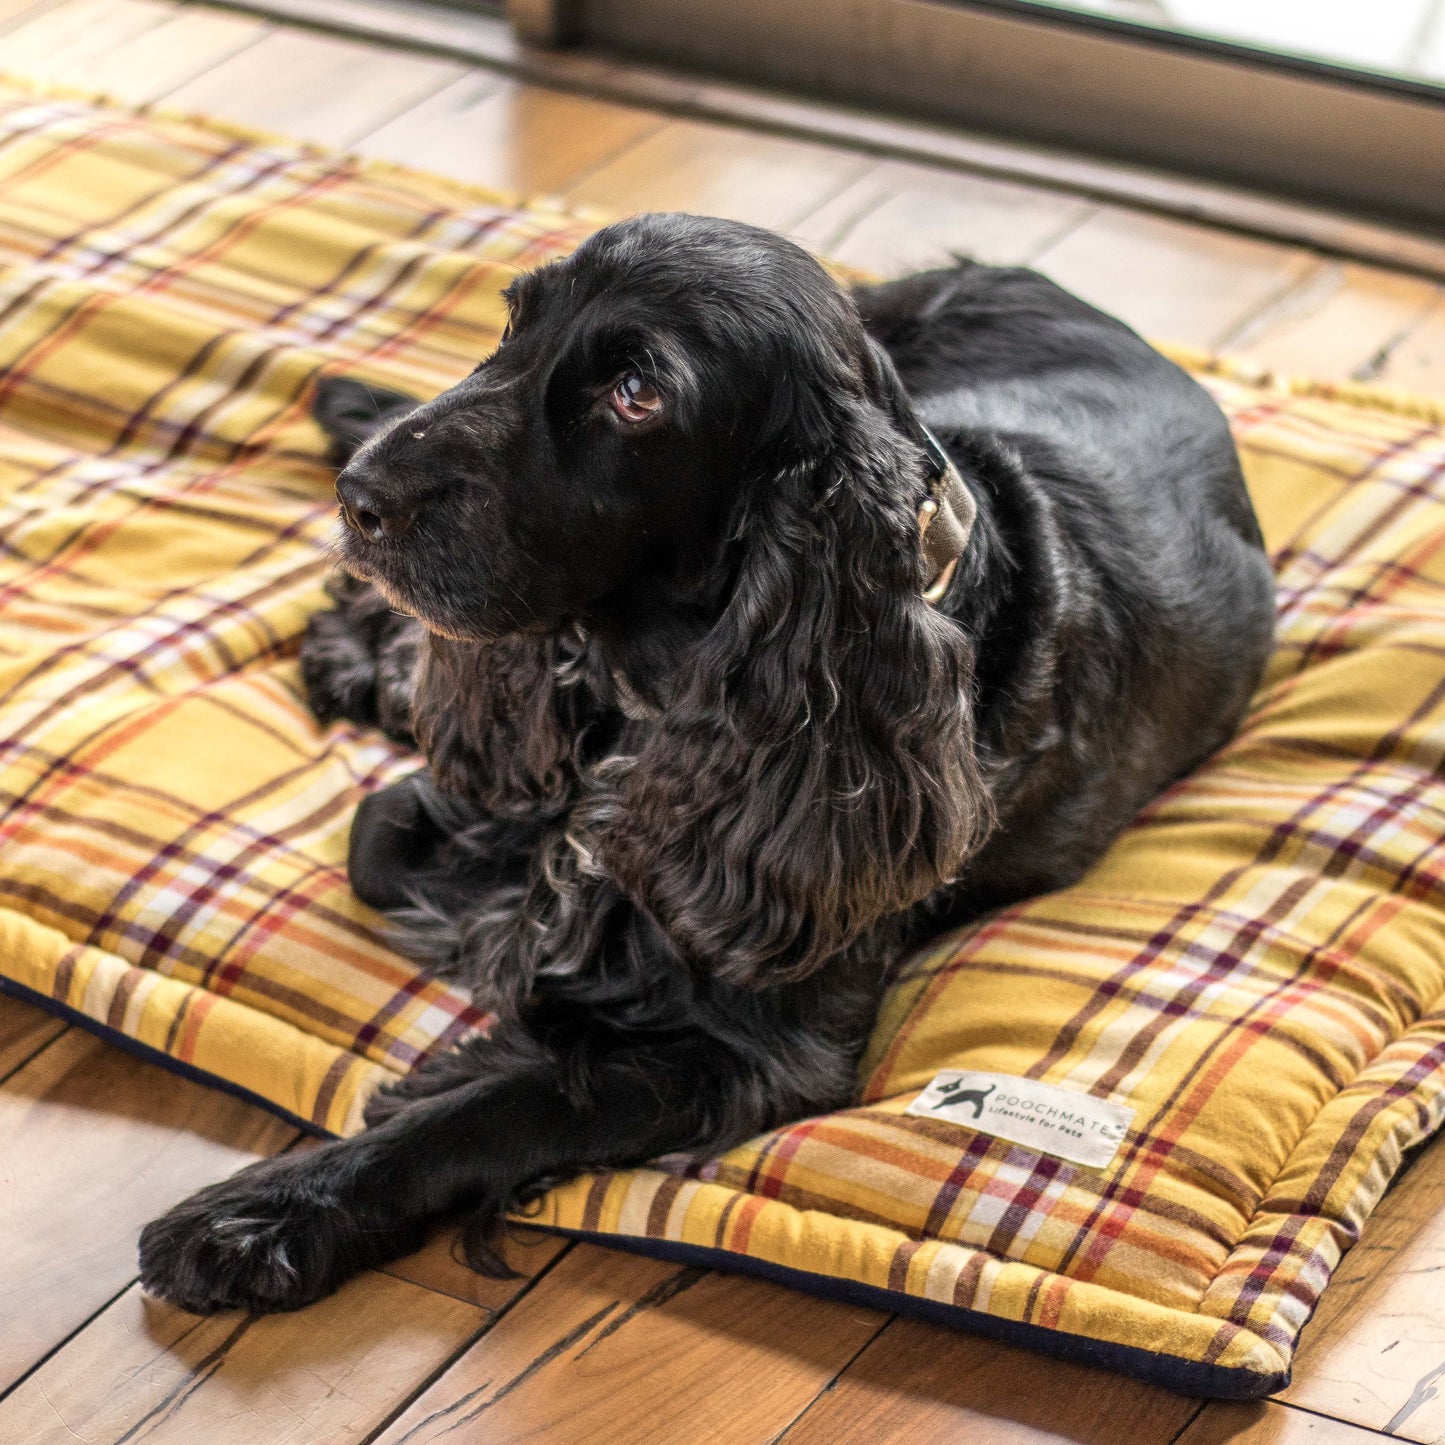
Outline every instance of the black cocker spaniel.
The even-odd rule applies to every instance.
[[[411,1250],[438,1216],[464,1211],[467,1253],[482,1268],[502,1214],[567,1175],[679,1151],[709,1156],[763,1130],[847,1103],[888,966],[944,926],[1075,880],[1144,803],[1230,737],[1259,677],[1272,639],[1273,584],[1226,422],[1204,391],[1128,329],[1029,271],[964,264],[847,292],[795,244],[750,226],[684,215],[645,215],[598,232],[570,258],[521,277],[506,292],[512,318],[496,354],[427,405],[340,379],[323,385],[315,411],[346,465],[337,483],[344,525],[335,609],[315,618],[302,657],[316,713],[375,723],[420,745],[427,767],[364,802],[354,824],[350,868],[355,892],[389,914],[406,953],[470,988],[496,1024],[375,1096],[360,1136],[257,1164],[172,1209],[141,1236],[142,1281],[191,1311],[293,1309],[326,1294],[353,1272]]]

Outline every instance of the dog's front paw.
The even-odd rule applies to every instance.
[[[324,1150],[313,1155],[263,1162],[184,1201],[143,1229],[139,1247],[141,1283],[148,1292],[193,1313],[206,1314],[234,1308],[263,1313],[298,1309],[326,1296],[360,1268],[419,1246],[421,1230],[364,1221],[328,1188],[322,1172],[306,1165]]]

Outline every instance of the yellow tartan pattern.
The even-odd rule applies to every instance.
[[[1445,1109],[1445,667],[1445,418],[1433,404],[1345,388],[1293,386],[1189,357],[1231,418],[1280,575],[1280,645],[1240,737],[1155,804],[1076,888],[998,914],[900,962],[864,1066],[858,1107],[771,1133],[715,1160],[583,1178],[542,1201],[542,1222],[662,1246],[691,1247],[891,1292],[893,1299],[1032,1327],[1058,1343],[1081,1338],[1194,1368],[1196,1387],[1246,1395],[1279,1384],[1314,1301],[1409,1147],[1436,1130]],[[357,798],[413,764],[378,736],[343,724],[319,731],[301,700],[294,650],[325,573],[331,479],[306,408],[317,377],[343,371],[428,394],[465,375],[499,333],[499,287],[586,233],[578,221],[446,183],[225,131],[0,88],[0,984],[40,997],[327,1130],[352,1130],[368,1090],[481,1021],[465,999],[392,956],[343,876],[346,833]],[[1106,1170],[1085,1170],[903,1109],[941,1066],[1010,1072],[1113,1098],[1137,1110],[1128,1140]]]
[[[643,1170],[580,1180],[549,1196],[541,1218],[560,1226],[723,1249],[1004,1319],[1234,1372],[1234,1378],[1183,1376],[1193,1389],[1256,1394],[1283,1383],[1300,1327],[1409,1147],[1434,1133],[1445,1113],[1445,419],[1434,405],[1351,391],[1348,407],[1331,399],[1331,388],[1247,385],[1229,367],[1190,357],[1229,413],[1279,574],[1280,642],[1239,737],[1151,806],[1078,886],[1006,911],[939,941],[899,967],[865,1060],[860,1107],[769,1134],[699,1168]],[[902,1110],[941,1066],[1017,1074],[1107,1097],[1137,1110],[1127,1142],[1109,1168],[1090,1171]]]
[[[350,814],[362,793],[415,765],[381,738],[343,726],[320,735],[301,700],[294,653],[306,617],[322,603],[332,483],[306,404],[319,375],[344,370],[429,394],[458,380],[496,341],[504,310],[497,292],[516,273],[571,248],[586,231],[577,221],[417,177],[405,181],[283,144],[0,89],[0,965],[10,980],[254,1093],[319,1128],[355,1129],[362,1099],[378,1081],[480,1021],[457,992],[422,980],[381,943],[376,919],[350,896],[343,869]]]

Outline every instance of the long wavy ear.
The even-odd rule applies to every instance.
[[[919,430],[886,357],[870,346],[849,394],[830,395],[816,453],[757,478],[736,533],[742,552],[735,589],[723,616],[691,656],[664,715],[620,785],[617,808],[600,841],[600,856],[611,875],[665,929],[684,954],[727,981],[759,986],[807,974],[881,918],[911,905],[957,874],[989,823],[988,799],[975,758],[970,696],[972,653],[966,631],[926,603],[916,510],[923,496],[925,459],[908,434]]]
[[[585,645],[570,636],[514,636],[491,643],[458,642],[427,635],[413,709],[417,739],[440,791],[468,800],[497,820],[534,821],[564,812],[575,796],[591,729],[599,724],[603,712],[586,677]]]

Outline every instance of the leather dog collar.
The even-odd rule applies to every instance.
[[[966,547],[977,516],[977,503],[963,481],[956,467],[931,431],[920,423],[924,446],[933,467],[928,480],[928,494],[920,507],[918,515],[919,535],[930,580],[922,592],[923,599],[934,606],[941,601],[953,577],[959,559]]]

